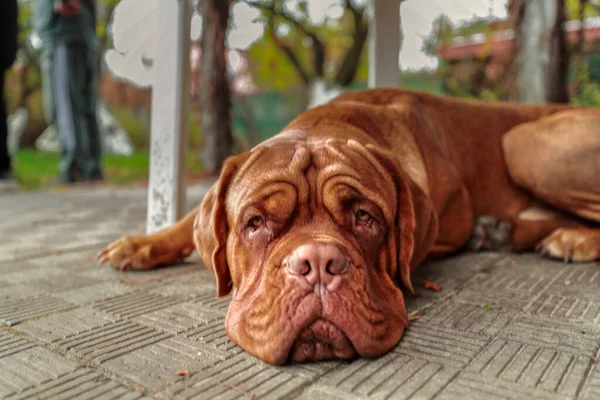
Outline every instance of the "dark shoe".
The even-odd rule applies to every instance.
[[[11,171],[4,171],[0,173],[0,194],[16,192],[19,188],[19,184],[13,176]]]
[[[76,178],[72,175],[68,174],[61,174],[56,178],[55,183],[59,185],[70,184],[74,183],[76,182]]]
[[[4,171],[0,172],[0,180],[9,180],[14,179],[12,172],[9,169],[8,171]]]
[[[91,182],[101,182],[105,180],[105,179],[102,172],[101,171],[97,171],[93,173],[86,177],[86,181]]]

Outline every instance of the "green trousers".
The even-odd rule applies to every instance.
[[[44,52],[42,63],[44,94],[44,111],[48,122],[55,125],[61,148],[61,154],[59,166],[60,176],[64,179],[74,181],[77,176],[82,174],[85,179],[93,179],[101,174],[102,147],[96,113],[97,99],[97,85],[98,77],[95,53],[86,46],[78,43],[61,43]]]

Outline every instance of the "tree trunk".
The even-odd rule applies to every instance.
[[[204,145],[202,157],[204,170],[211,174],[218,174],[224,161],[232,153],[233,141],[231,127],[231,97],[227,73],[225,46],[225,41],[229,15],[229,0],[203,0],[199,2],[200,13],[203,18],[203,23],[201,44],[202,48],[201,73],[201,85],[199,93],[199,102],[201,117],[201,130],[204,140]]]
[[[562,27],[565,17],[564,0],[514,0],[512,12],[517,14],[515,30],[519,49],[518,61],[520,65],[518,80],[519,101],[527,103],[568,102],[567,79],[568,54]]]
[[[568,84],[568,80],[569,52],[567,47],[566,38],[563,29],[563,25],[566,21],[565,4],[565,0],[557,0],[556,9],[557,7],[554,25],[552,28],[550,42],[550,57],[548,75],[548,101],[555,103],[569,103]]]
[[[589,3],[589,0],[579,0],[579,22],[580,24],[578,32],[578,39],[577,43],[574,47],[574,50],[571,61],[575,71],[576,75],[575,89],[574,92],[575,96],[579,96],[583,91],[585,83],[584,79],[582,79],[582,72],[586,71],[587,67],[587,63],[585,39],[585,11],[586,7]]]

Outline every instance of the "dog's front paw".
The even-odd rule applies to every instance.
[[[566,262],[572,261],[579,262],[584,262],[593,261],[600,258],[600,230],[584,228],[559,228],[552,233],[540,242],[535,250],[543,255],[564,260]]]
[[[128,270],[132,269],[145,270],[161,265],[173,264],[188,256],[193,250],[193,248],[186,248],[182,249],[168,244],[151,236],[125,236],[107,246],[97,254],[97,258],[100,264],[108,263],[119,270]]]

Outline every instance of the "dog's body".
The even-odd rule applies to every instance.
[[[206,265],[216,272],[219,296],[235,289],[225,325],[231,338],[242,347],[266,361],[277,364],[294,361],[381,355],[398,342],[408,322],[402,295],[395,283],[412,290],[410,274],[425,258],[437,258],[468,246],[473,249],[539,250],[554,257],[587,262],[600,257],[600,231],[593,228],[600,219],[600,111],[554,105],[542,106],[464,101],[389,88],[343,94],[329,104],[306,111],[287,126],[279,135],[227,162],[220,177],[199,208],[172,227],[151,236],[122,238],[102,251],[99,259],[120,268],[144,269],[175,262],[197,247]]]

